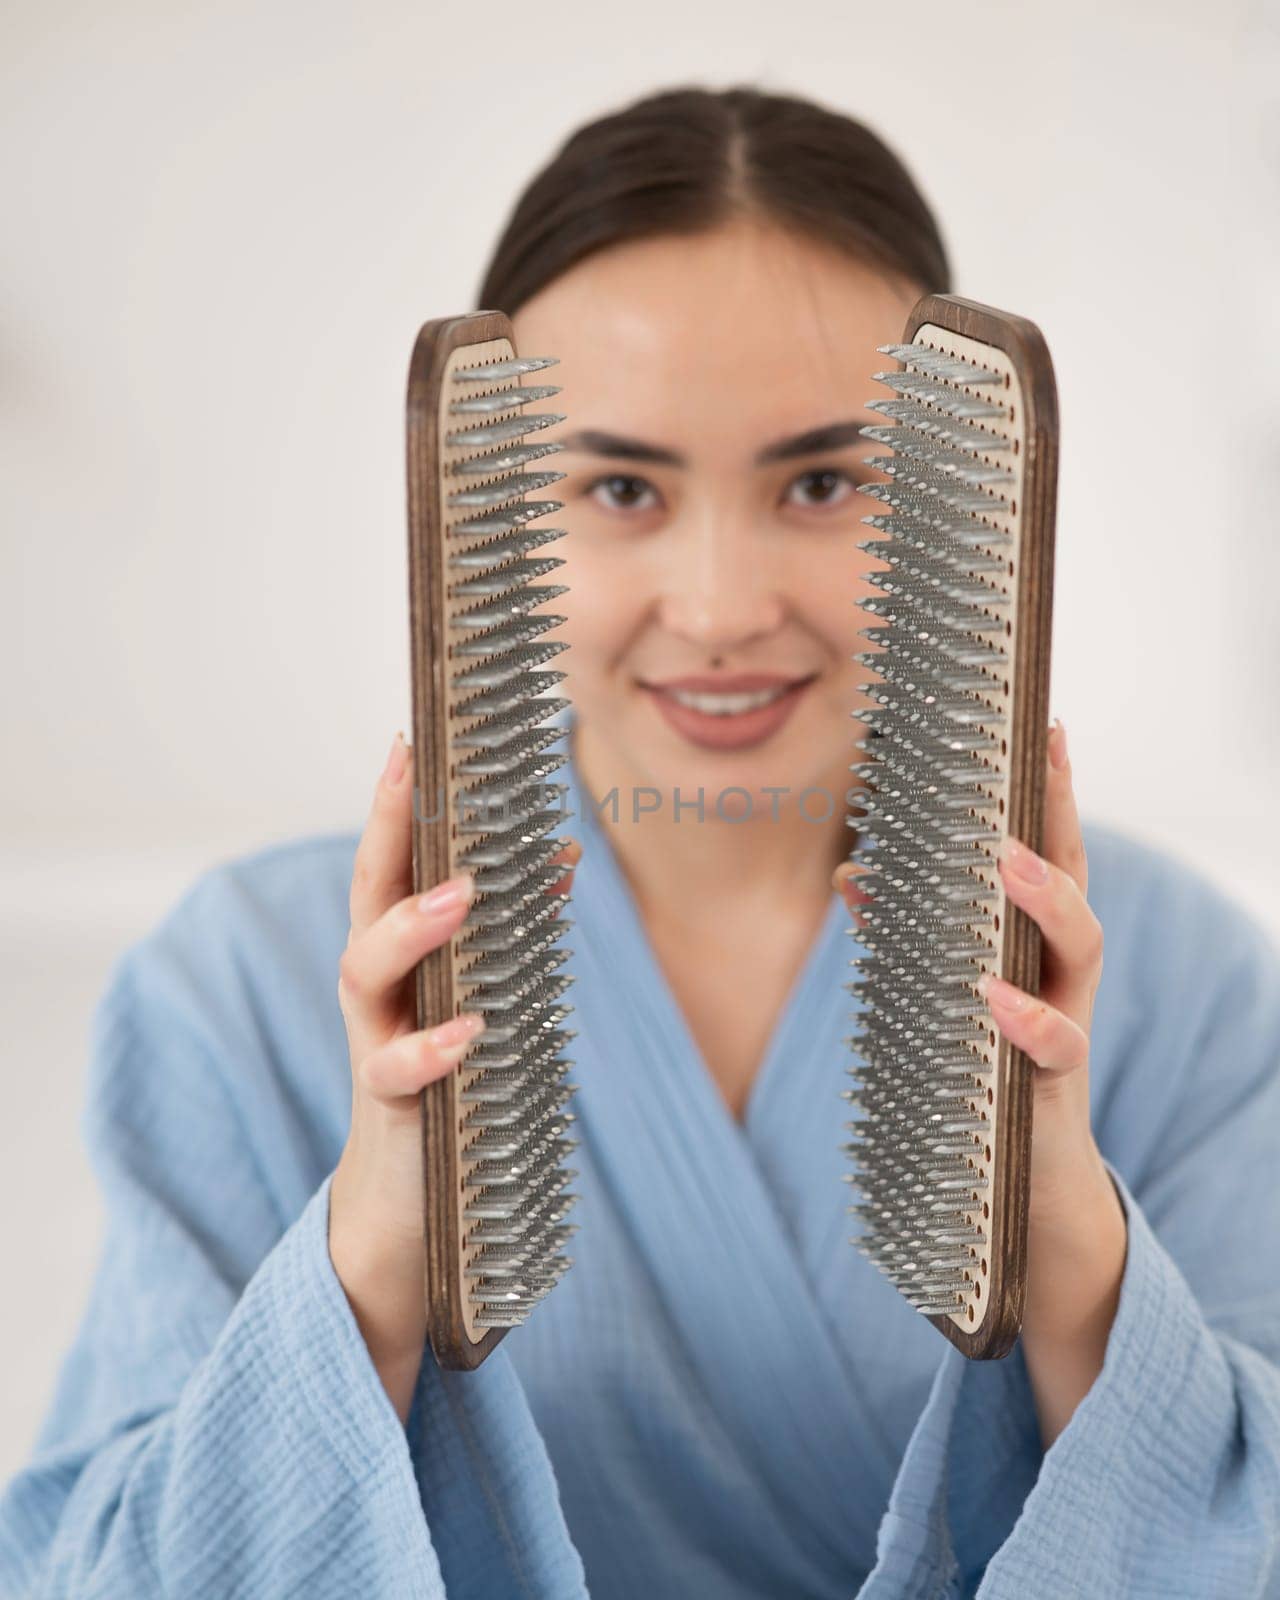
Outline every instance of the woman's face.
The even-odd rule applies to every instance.
[[[853,431],[880,420],[865,405],[878,392],[872,374],[894,364],[875,347],[898,340],[916,293],[833,251],[764,223],[744,219],[695,236],[653,239],[611,248],[576,265],[524,305],[512,319],[519,350],[558,356],[560,365],[542,375],[563,388],[551,403],[567,420],[548,434],[566,447],[544,464],[567,473],[549,492],[565,504],[551,519],[568,533],[548,549],[566,562],[553,576],[570,590],[554,607],[569,619],[559,635],[571,646],[554,665],[566,672],[584,768],[596,782],[652,786],[668,805],[703,791],[709,814],[724,789],[745,789],[766,809],[770,787],[791,799],[808,787],[828,789],[840,810],[860,730],[850,713],[869,704],[854,686],[865,670],[851,656],[870,647],[857,630],[875,621],[857,607],[877,562],[855,546],[873,533],[859,519],[877,508],[855,485],[885,479],[864,463],[881,448]],[[818,821],[823,802],[805,802]]]

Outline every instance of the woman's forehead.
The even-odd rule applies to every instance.
[[[656,443],[675,426],[702,433],[751,428],[763,437],[863,412],[873,373],[885,364],[874,347],[897,338],[914,295],[852,259],[775,230],[727,226],[689,237],[662,237],[610,248],[575,265],[523,306],[513,319],[520,350],[558,356],[559,368],[546,376],[563,386],[557,402],[576,425],[656,431]]]

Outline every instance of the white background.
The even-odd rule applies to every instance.
[[[0,648],[3,686],[0,864],[5,1060],[0,1179],[5,1312],[0,1321],[0,1476],[23,1458],[82,1304],[96,1245],[99,1212],[77,1131],[88,1018],[109,961],[214,860],[302,832],[358,827],[390,736],[408,714],[401,429],[405,360],[421,320],[473,307],[481,266],[519,188],[577,122],[661,86],[746,82],[808,95],[867,119],[902,153],[940,215],[961,292],[1038,321],[1055,356],[1063,422],[1052,706],[1068,724],[1082,810],[1194,859],[1280,933],[1280,865],[1270,806],[1280,765],[1276,596],[1280,575],[1280,24],[1246,2],[977,5],[649,0],[643,10],[550,0],[527,6],[104,3],[10,0],[0,24]]]

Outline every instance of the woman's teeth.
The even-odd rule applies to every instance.
[[[715,716],[729,716],[754,710],[770,704],[782,697],[793,685],[782,684],[773,688],[752,692],[729,693],[699,692],[671,689],[666,691],[677,703],[700,712]]]

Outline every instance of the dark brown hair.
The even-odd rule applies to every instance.
[[[476,306],[514,314],[521,304],[572,265],[598,249],[646,236],[700,232],[743,212],[756,214],[825,242],[928,292],[949,292],[951,271],[937,221],[901,159],[867,126],[853,118],[798,97],[741,86],[722,89],[687,87],[658,92],[577,128],[528,184],[514,206],[482,279]]]

